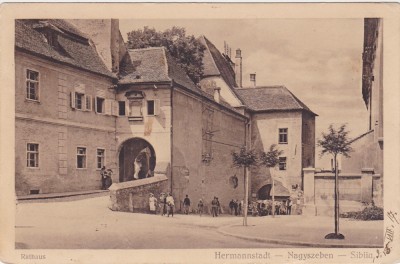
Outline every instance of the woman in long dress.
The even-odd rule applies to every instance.
[[[152,193],[151,195],[150,193],[149,203],[150,213],[152,214],[156,214],[156,206],[157,200]]]

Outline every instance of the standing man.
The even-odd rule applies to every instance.
[[[203,212],[204,204],[202,200],[203,199],[200,199],[198,205],[198,211],[200,216],[201,216]]]
[[[187,214],[189,213],[190,205],[190,198],[189,200],[188,195],[186,195],[186,197],[183,202],[184,209],[184,213]]]
[[[171,213],[173,218],[174,208],[174,200],[171,194],[172,193],[169,193],[166,199],[167,207],[168,208],[167,211],[168,211],[167,216],[168,216],[168,218]]]
[[[292,201],[290,198],[287,200],[287,215],[291,215]]]
[[[234,200],[232,199],[229,204],[230,212],[232,216],[234,212]]]
[[[102,186],[101,189],[104,190],[106,189],[106,185],[107,173],[106,168],[107,167],[103,166],[100,171],[101,179]]]
[[[216,197],[213,198],[215,199],[213,199],[211,204],[212,206],[212,216],[214,217],[218,216],[217,209],[218,211],[218,201]]]

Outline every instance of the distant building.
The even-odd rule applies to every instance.
[[[261,151],[268,151],[270,145],[276,144],[283,152],[277,172],[286,180],[281,182],[279,189],[282,196],[289,196],[292,189],[302,189],[302,168],[314,166],[315,114],[284,86],[247,88],[242,88],[242,59],[240,49],[236,51],[235,62],[226,54],[221,54],[211,42],[203,36],[199,40],[205,45],[204,66],[204,78],[195,85],[164,47],[127,50],[119,30],[118,20],[111,19],[97,20],[32,20],[16,20],[16,194],[21,195],[101,189],[100,170],[103,166],[113,169],[113,182],[124,189],[124,183],[163,174],[168,180],[168,188],[179,205],[187,193],[195,201],[201,198],[207,202],[218,196],[222,206],[226,207],[231,199],[243,199],[243,187],[244,171],[232,167],[232,153],[247,145]],[[270,198],[271,177],[267,170],[260,168],[252,171],[251,193],[255,199]]]

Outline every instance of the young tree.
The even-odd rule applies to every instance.
[[[274,199],[275,197],[274,192],[275,178],[273,174],[271,169],[275,167],[279,164],[279,156],[283,155],[283,150],[278,150],[276,144],[272,144],[268,152],[262,152],[260,156],[260,164],[270,169],[271,176],[272,180],[272,214],[274,217],[275,213],[275,209],[274,204],[275,200]]]
[[[134,49],[152,47],[165,47],[171,55],[175,58],[178,63],[185,71],[194,83],[198,83],[203,75],[203,69],[204,69],[202,60],[204,55],[205,48],[199,40],[192,35],[186,37],[186,32],[184,28],[174,26],[170,29],[166,29],[165,31],[157,31],[153,28],[145,27],[143,29],[134,30],[128,33],[128,48]]]
[[[349,154],[352,151],[350,139],[348,137],[348,133],[349,133],[346,129],[346,125],[342,125],[337,131],[331,124],[328,129],[328,133],[322,133],[322,138],[317,141],[317,146],[322,148],[320,156],[327,154],[333,155],[334,160],[335,182],[334,186],[335,190],[335,213],[334,211],[335,219],[335,232],[326,235],[325,238],[328,239],[344,239],[343,235],[339,233],[339,185],[338,176],[337,159],[338,155],[342,155],[346,157],[350,157]]]
[[[245,147],[242,147],[238,153],[236,152],[232,152],[233,166],[236,167],[241,168],[245,168],[245,199],[243,207],[244,212],[243,225],[247,227],[247,218],[248,204],[249,188],[248,184],[250,175],[249,169],[252,165],[253,166],[257,165],[257,156],[254,150],[248,150],[247,151]]]

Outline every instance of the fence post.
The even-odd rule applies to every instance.
[[[304,204],[303,215],[314,216],[316,215],[315,196],[315,168],[303,168],[304,178],[303,187],[304,185]]]
[[[372,168],[362,168],[361,170],[362,174],[361,179],[361,201],[367,203],[371,203],[372,201],[373,195],[372,191],[373,185],[373,181],[374,169]]]

